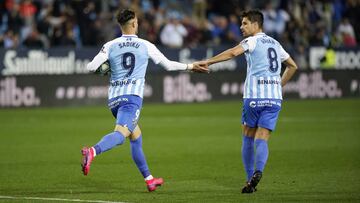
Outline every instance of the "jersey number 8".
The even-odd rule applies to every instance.
[[[269,67],[270,72],[277,72],[277,71],[279,67],[279,66],[277,58],[277,54],[274,48],[268,48],[268,57],[270,66]]]

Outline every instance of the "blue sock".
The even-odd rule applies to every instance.
[[[132,157],[137,166],[139,170],[142,174],[144,178],[149,177],[147,176],[151,175],[143,152],[142,145],[142,135],[135,140],[130,140]]]
[[[114,132],[108,134],[103,137],[94,147],[95,151],[96,151],[96,155],[98,155],[103,152],[107,151],[115,147],[115,146],[123,144],[125,140],[125,136],[124,136],[119,132],[118,131],[114,131]]]
[[[268,158],[268,154],[269,154],[267,141],[262,139],[257,139],[255,140],[256,152],[256,156],[255,154],[256,160],[256,170],[259,171],[263,172],[264,168]]]
[[[251,178],[254,172],[254,138],[247,136],[244,135],[243,137],[242,150],[242,157],[243,163],[247,176],[247,177],[248,182]]]

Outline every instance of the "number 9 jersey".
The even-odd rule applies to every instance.
[[[98,65],[106,61],[109,61],[111,70],[111,74],[109,87],[108,98],[109,100],[124,95],[136,95],[143,98],[143,95],[145,83],[145,76],[149,58],[153,60],[156,65],[163,61],[169,61],[155,46],[155,45],[146,40],[139,38],[135,35],[122,35],[122,36],[106,43],[95,57],[88,67],[89,70],[96,69]],[[186,65],[182,68],[186,70]]]
[[[281,78],[280,74],[281,70],[281,63],[290,57],[288,53],[282,47],[279,42],[263,33],[259,33],[255,35],[247,38],[243,40],[240,44],[245,51],[245,57],[247,61],[247,74],[244,87],[244,91],[243,98],[273,99],[282,99]]]

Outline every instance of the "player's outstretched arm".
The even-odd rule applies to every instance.
[[[245,51],[243,47],[240,44],[232,48],[228,49],[217,55],[213,57],[206,60],[204,61],[208,64],[206,65],[209,65],[220,62],[228,60],[233,58],[244,53]],[[203,61],[202,63],[204,63]]]
[[[196,64],[187,64],[169,60],[169,59],[162,54],[156,47],[155,45],[147,41],[145,41],[145,45],[146,44],[148,48],[148,52],[150,57],[153,61],[155,64],[159,64],[163,67],[168,71],[185,70],[191,71],[194,72],[208,72],[208,70],[207,66],[200,66]]]
[[[187,64],[181,63],[175,61],[171,61],[169,60],[165,57],[159,64],[165,68],[165,69],[169,71],[180,70],[187,70],[193,72],[195,72],[204,73],[209,71],[207,67],[208,66],[199,65],[195,63],[191,64]]]
[[[290,80],[296,71],[297,70],[297,66],[293,59],[290,57],[283,62],[286,66],[286,68],[282,76],[281,83],[282,86],[285,86],[288,81]]]
[[[208,67],[209,65],[220,62],[228,60],[233,58],[244,53],[245,52],[244,48],[240,45],[238,45],[234,47],[224,51],[221,53],[213,57],[202,61],[194,62],[193,65],[195,67],[201,69],[199,70],[206,70],[206,72],[208,72],[210,71]],[[203,72],[205,71],[201,71]]]

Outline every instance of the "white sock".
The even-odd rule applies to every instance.
[[[96,151],[94,147],[91,147],[91,149],[93,152],[94,158],[96,155]]]
[[[150,175],[146,177],[145,180],[146,181],[153,179],[153,177],[154,176]]]

